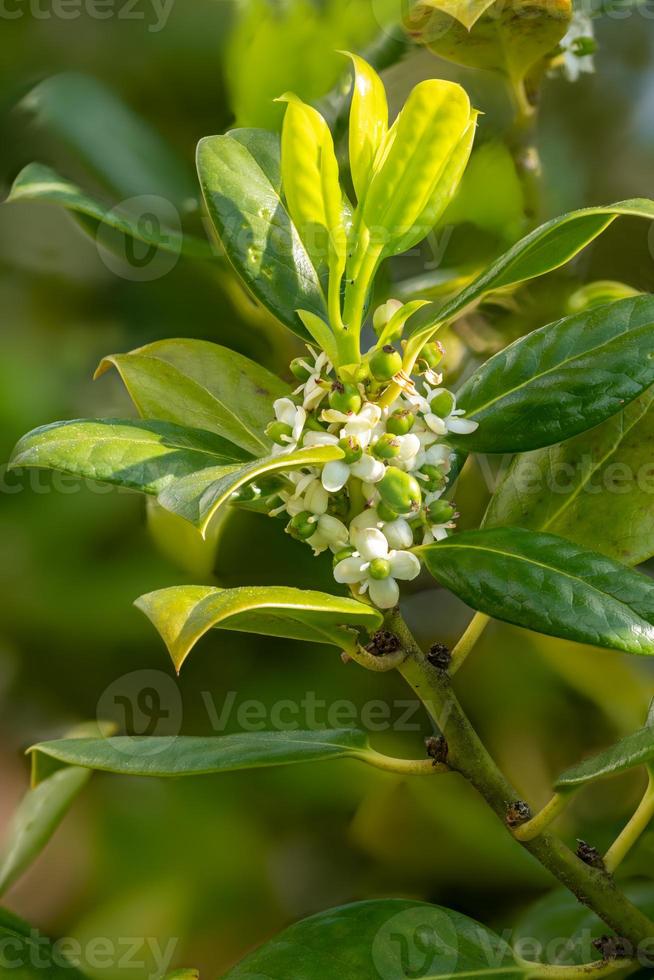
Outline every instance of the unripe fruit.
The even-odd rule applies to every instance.
[[[282,437],[292,437],[293,432],[292,427],[287,424],[280,421],[273,421],[267,425],[265,431],[266,435],[275,443],[279,445],[287,445],[286,440]]]
[[[426,489],[430,492],[436,492],[443,489],[447,482],[446,476],[439,467],[428,464],[422,467],[421,471],[427,479],[423,481]]]
[[[402,368],[402,356],[390,345],[385,345],[382,349],[375,352],[370,359],[370,369],[373,376],[378,382],[390,381]]]
[[[415,415],[408,409],[401,409],[394,412],[387,421],[386,427],[388,432],[398,436],[405,435],[411,430],[415,422]]]
[[[360,409],[362,404],[362,400],[357,387],[351,384],[344,384],[340,382],[335,382],[332,387],[329,397],[329,404],[332,409],[347,414],[352,413],[356,414]]]
[[[445,354],[445,350],[440,342],[433,342],[425,345],[422,350],[419,356],[422,361],[424,361],[429,368],[434,369],[439,366]]]
[[[344,453],[343,461],[348,465],[354,464],[362,458],[363,452],[362,448],[358,440],[355,436],[349,436],[340,440],[338,444]]]
[[[420,507],[422,500],[421,489],[416,479],[409,474],[393,466],[387,468],[386,474],[377,487],[383,502],[399,514],[402,515],[416,512]]]
[[[450,391],[443,390],[432,399],[430,405],[430,409],[432,413],[442,419],[449,417],[454,409],[455,403],[454,395]]]
[[[355,552],[355,548],[348,546],[336,553],[333,557],[333,563],[334,567],[342,561],[352,556]]]
[[[292,517],[287,529],[290,535],[298,540],[305,541],[314,535],[316,531],[316,523],[314,515],[306,511]]]
[[[400,444],[398,438],[389,433],[385,433],[377,441],[372,448],[373,455],[378,459],[383,461],[395,458],[400,454]]]
[[[392,522],[398,519],[399,515],[382,501],[381,500],[376,509],[380,520],[387,522]]]
[[[369,569],[369,573],[372,578],[378,580],[382,580],[389,577],[391,570],[390,562],[386,559],[378,558],[372,561]]]
[[[299,357],[292,360],[290,364],[290,368],[291,372],[296,379],[303,383],[307,382],[312,373],[308,370],[303,358]]]
[[[442,500],[438,500],[431,503],[426,511],[428,520],[432,524],[446,524],[451,521],[455,514],[455,509],[446,501]]]

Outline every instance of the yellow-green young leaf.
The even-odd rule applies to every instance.
[[[299,309],[296,313],[314,340],[327,355],[333,364],[338,363],[338,352],[334,336],[328,324],[320,317],[310,311]]]
[[[197,525],[205,536],[214,513],[225,504],[236,490],[260,477],[270,474],[324,463],[342,458],[344,452],[337,446],[318,446],[305,448],[281,455],[267,457],[247,464],[219,465],[200,471],[191,473],[167,485],[159,495],[159,502],[166,508]]]
[[[195,644],[213,627],[334,645],[340,648],[352,646],[352,636],[347,634],[347,627],[361,627],[371,632],[381,627],[383,618],[379,611],[357,600],[286,587],[249,587],[224,590],[205,586],[180,586],[157,591],[141,597],[135,603],[149,618],[160,634],[169,651],[176,669],[180,669]]]
[[[354,83],[349,122],[349,153],[351,176],[359,203],[365,195],[377,153],[388,131],[388,108],[385,88],[377,72],[362,58],[354,54],[346,52],[352,60],[354,71]]]
[[[339,181],[339,172],[332,137],[326,122],[318,112],[291,93],[287,93],[280,99],[287,102],[282,133],[282,182],[290,215],[315,263],[337,260],[338,265],[344,265],[347,248],[347,238],[343,220],[343,197]]]
[[[556,48],[568,29],[572,15],[572,0],[498,0],[490,4],[475,0],[422,0],[411,12],[407,26],[411,35],[439,56],[454,62],[472,67],[499,71],[507,75],[516,82],[521,82],[530,68]]]
[[[433,226],[449,202],[457,186],[471,146],[470,127],[474,120],[468,96],[459,84],[440,80],[426,80],[414,88],[385,140],[363,207],[363,221],[371,233],[372,240],[383,246],[384,255],[396,254],[421,240]]]

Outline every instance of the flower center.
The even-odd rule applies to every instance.
[[[387,578],[390,576],[391,568],[390,563],[387,559],[377,558],[372,561],[369,569],[369,573],[372,578],[378,580],[382,580]]]

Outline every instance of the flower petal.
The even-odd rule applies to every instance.
[[[335,460],[327,463],[324,467],[322,473],[322,485],[325,490],[332,493],[340,491],[344,487],[348,480],[350,475],[350,467],[341,460]]]
[[[438,416],[432,413],[425,414],[425,421],[429,428],[438,435],[443,435],[447,434],[448,429],[445,421]]]
[[[370,455],[364,453],[360,460],[350,466],[352,474],[361,479],[367,483],[374,484],[380,482],[383,478],[386,472],[384,464]]]
[[[479,427],[479,423],[472,420],[467,419],[450,417],[447,422],[448,430],[454,433],[464,435],[474,433]]]
[[[329,503],[329,497],[327,492],[318,479],[315,479],[308,488],[305,494],[304,501],[306,509],[310,511],[314,514],[320,515],[326,513]]]
[[[334,577],[336,581],[342,584],[353,584],[362,581],[364,574],[361,570],[363,562],[362,558],[349,557],[338,563],[334,569]]]
[[[411,458],[416,456],[421,450],[421,442],[419,437],[412,433],[399,437],[400,449],[399,458],[404,461],[410,460]]]
[[[409,581],[414,579],[420,574],[420,562],[415,555],[407,551],[396,551],[389,556],[391,567],[391,575],[396,578]]]
[[[273,407],[277,420],[292,427],[295,423],[297,407],[293,401],[289,398],[280,398],[273,402]]]
[[[369,586],[370,596],[373,602],[378,608],[385,609],[393,608],[399,602],[399,588],[393,577],[389,577],[382,580],[369,579]]]
[[[305,435],[303,442],[304,447],[310,447],[330,445],[338,445],[338,440],[337,436],[326,432],[308,431]]]
[[[389,548],[387,540],[382,531],[376,528],[365,528],[356,534],[356,546],[365,561],[370,562],[379,558],[386,559],[389,555]]]
[[[330,547],[335,546],[339,550],[347,546],[349,541],[349,535],[348,530],[344,524],[338,519],[330,515],[323,515],[319,518],[318,525],[318,531]]]
[[[385,524],[382,530],[386,538],[391,549],[404,549],[412,547],[413,543],[413,532],[408,522],[401,518]]]

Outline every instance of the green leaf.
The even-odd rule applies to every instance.
[[[354,729],[279,732],[252,732],[210,737],[179,736],[175,737],[115,736],[108,738],[67,739],[40,743],[31,748],[34,781],[38,784],[43,774],[51,772],[53,766],[61,764],[117,774],[166,778],[215,774],[225,772],[365,756],[369,754],[367,734]]]
[[[654,556],[654,525],[651,518],[652,493],[654,489],[654,473],[651,448],[654,441],[654,388],[650,388],[645,394],[631,403],[626,410],[593,429],[559,445],[517,456],[491,500],[484,522],[487,527],[511,525],[558,534],[580,545],[593,548],[628,565],[636,565]]]
[[[354,80],[349,123],[349,158],[352,180],[358,201],[362,200],[365,195],[377,153],[386,135],[388,128],[388,108],[385,88],[378,74],[363,58],[348,52],[352,62],[354,73]]]
[[[240,449],[213,433],[184,427],[161,421],[103,420],[73,420],[53,423],[36,429],[24,436],[17,445],[10,460],[10,468],[35,467],[53,469],[81,477],[131,488],[149,494],[156,494],[174,481],[202,470],[213,473],[217,466],[239,469],[247,457]]]
[[[126,106],[111,90],[93,77],[71,72],[50,77],[37,85],[19,104],[19,110],[30,116],[40,129],[44,129],[56,137],[97,175],[107,187],[122,198],[140,195],[158,195],[173,203],[180,211],[197,204],[197,189],[192,172],[176,155],[170,147],[148,123]]]
[[[452,320],[491,291],[505,287],[509,287],[550,272],[564,265],[602,233],[620,214],[654,219],[654,200],[634,199],[603,207],[589,208],[565,214],[547,222],[519,241],[469,285],[446,303],[438,312],[438,325]],[[429,341],[435,330],[434,325],[428,325],[413,333],[408,341],[405,358],[405,367],[412,367],[422,347]]]
[[[15,811],[0,861],[0,894],[4,893],[22,874],[46,845],[77,796],[86,784],[91,774],[87,770],[76,768],[64,768],[38,786],[28,791]]]
[[[338,364],[338,348],[336,344],[335,338],[329,326],[322,317],[317,316],[309,311],[298,309],[297,314],[311,337],[327,355],[332,364]]]
[[[560,0],[536,3],[531,0],[512,0],[508,3],[483,0],[421,0],[408,15],[408,26],[413,36],[439,56],[459,64],[502,72],[519,85],[531,67],[555,49],[568,30],[572,15],[571,0]]]
[[[134,202],[128,200],[114,207],[105,204],[87,194],[76,185],[48,167],[38,163],[30,163],[16,177],[6,203],[30,200],[61,206],[90,221],[83,222],[84,229],[93,237],[97,237],[100,225],[107,226],[127,236],[162,250],[178,255],[183,253],[200,258],[210,258],[214,253],[208,242],[182,232],[181,224],[166,223],[164,219],[168,216],[168,210],[154,221],[144,219],[138,197]]]
[[[281,199],[280,155],[279,138],[274,134],[259,130],[236,130],[226,135],[207,137],[199,142],[197,154],[197,167],[208,210],[228,258],[251,293],[283,323],[304,339],[311,339],[294,312],[301,307],[325,319],[327,314],[324,296],[316,270]]]
[[[464,438],[452,437],[452,442],[470,451],[497,453],[526,451],[553,445],[592,428],[620,411],[654,383],[654,296],[638,296],[571,316],[539,329],[520,339],[491,358],[464,384],[458,395],[458,402],[469,418],[479,421],[478,431]]]
[[[318,643],[328,643],[342,648],[352,645],[352,634],[347,632],[347,627],[360,627],[370,632],[380,629],[383,619],[379,611],[359,601],[318,592],[278,586],[223,589],[204,586],[180,586],[157,591],[142,597],[135,603],[150,619],[159,632],[171,655],[178,672],[193,647],[210,629],[218,627],[223,629],[284,637]]]
[[[493,617],[540,633],[635,654],[654,655],[654,583],[646,577],[600,554],[586,550],[557,536],[516,528],[499,528],[467,532],[453,536],[440,543],[416,549],[435,579],[473,608]]]
[[[555,786],[556,790],[565,790],[575,788],[602,777],[611,776],[654,761],[654,728],[649,724],[641,729],[622,738],[618,742],[596,755],[567,770],[556,779]]]
[[[125,354],[111,355],[103,359],[96,373],[97,378],[113,365],[117,368],[140,415],[145,418],[162,420],[217,433],[254,455],[269,451],[270,442],[263,432],[273,415],[273,400],[289,394],[289,386],[250,359],[229,349],[206,341],[183,339],[169,339],[150,344]]]
[[[86,980],[85,976],[77,969],[68,963],[61,948],[43,937],[38,931],[3,909],[0,909],[0,947],[3,951],[3,961],[12,965],[2,967],[2,973],[13,980],[41,980],[45,977],[49,980]]]
[[[231,494],[243,486],[268,474],[322,464],[342,458],[343,452],[338,446],[319,446],[299,449],[293,452],[264,458],[247,464],[214,466],[203,470],[199,468],[169,483],[159,495],[159,501],[163,506],[198,526],[204,533],[215,512],[230,499]]]
[[[344,906],[320,913],[293,925],[252,953],[226,975],[224,980],[252,980],[256,977],[292,978],[296,980],[343,980],[350,977],[359,980],[404,980],[409,976],[426,980],[449,980],[453,977],[494,977],[498,980],[526,975],[514,959],[508,946],[500,937],[468,917],[445,908],[407,900],[375,900]]]

